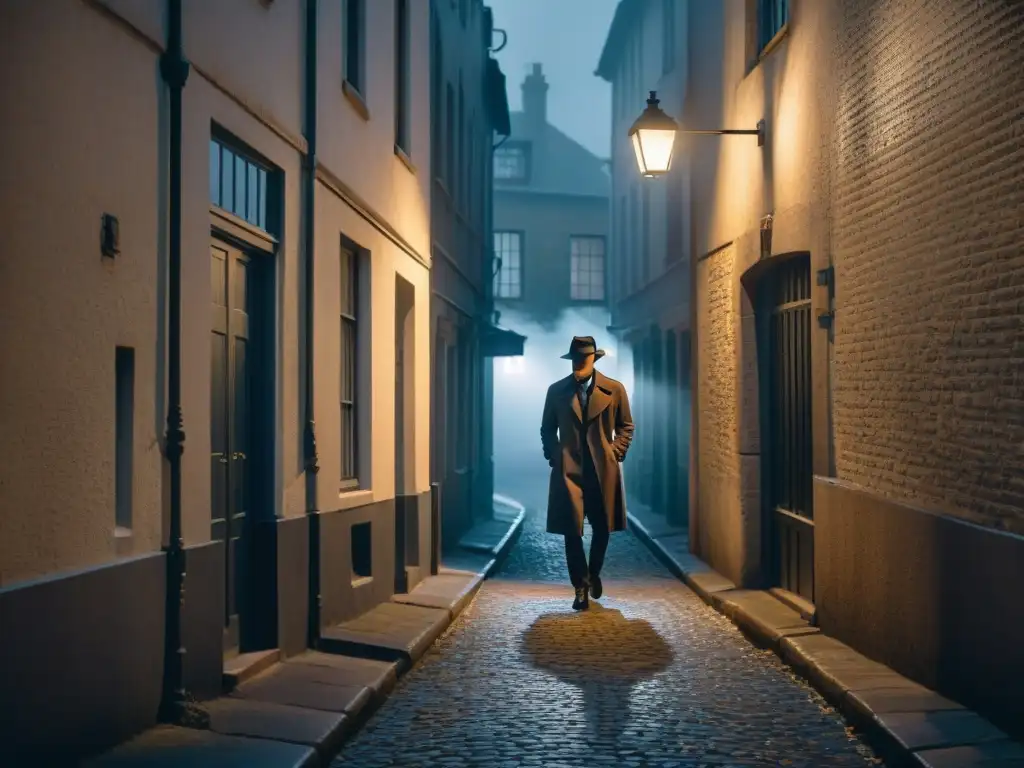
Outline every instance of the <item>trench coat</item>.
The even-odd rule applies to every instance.
[[[556,534],[569,535],[582,534],[585,516],[583,502],[583,434],[590,450],[600,487],[604,510],[611,532],[626,530],[626,508],[624,488],[619,464],[625,457],[634,435],[634,428],[627,394],[624,385],[594,370],[593,388],[588,404],[585,430],[575,379],[571,374],[550,386],[546,396],[540,432],[544,458],[553,463],[550,476],[547,517],[547,532]]]

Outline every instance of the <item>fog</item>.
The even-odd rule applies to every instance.
[[[541,416],[546,392],[551,384],[571,373],[571,362],[559,358],[568,351],[572,336],[593,336],[606,355],[595,364],[599,371],[624,383],[631,392],[633,384],[632,359],[628,349],[620,351],[613,336],[607,331],[608,313],[597,306],[566,309],[554,323],[537,324],[527,315],[503,307],[501,314],[501,324],[527,337],[522,358],[494,358],[494,436],[495,492],[514,498],[527,506],[546,507],[549,467],[543,457],[540,439]]]
[[[556,321],[539,324],[527,315],[508,308],[501,309],[501,324],[527,337],[522,357],[494,358],[494,441],[495,493],[517,500],[529,508],[546,508],[549,468],[541,453],[540,424],[546,390],[551,384],[571,373],[571,362],[559,358],[567,352],[572,337],[590,335],[607,354],[595,364],[599,371],[623,383],[629,395],[638,438],[642,438],[647,420],[669,418],[675,421],[678,450],[676,458],[680,497],[676,503],[685,505],[686,501],[690,408],[689,388],[668,388],[646,380],[636,381],[633,372],[632,350],[626,345],[621,346],[607,329],[608,315],[606,310],[596,307],[581,307],[564,310]],[[642,479],[630,475],[634,449],[622,467],[629,504],[638,504],[636,483]],[[648,411],[641,411],[641,401],[649,404]],[[655,448],[667,452],[667,444]],[[673,397],[677,411],[672,413]]]

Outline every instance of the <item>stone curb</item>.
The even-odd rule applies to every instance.
[[[737,589],[735,585],[691,553],[677,556],[668,551],[636,516],[627,512],[629,528],[666,568],[695,592],[704,602],[731,620],[756,645],[773,650],[793,671],[805,679],[864,736],[890,768],[913,766],[917,768],[967,768],[984,765],[1024,765],[1024,746],[1013,741],[981,716],[867,658],[808,624],[801,616],[766,591]],[[879,699],[879,706],[872,706],[871,698]]]

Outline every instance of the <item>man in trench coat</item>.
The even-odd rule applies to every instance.
[[[568,354],[561,357],[572,361],[573,373],[548,387],[540,429],[543,452],[551,467],[546,531],[564,536],[567,563],[571,582],[577,594],[572,608],[579,611],[589,609],[589,596],[599,599],[604,592],[600,576],[610,533],[626,530],[626,503],[620,467],[633,438],[634,430],[627,394],[624,385],[595,370],[594,363],[606,353],[597,348],[593,336],[573,337]],[[592,537],[589,565],[584,550],[582,539],[585,518],[591,523]]]

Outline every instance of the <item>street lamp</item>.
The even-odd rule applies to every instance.
[[[655,91],[650,91],[647,107],[628,131],[636,156],[639,171],[643,176],[651,178],[666,174],[671,168],[676,134],[680,132],[676,121],[659,108]],[[681,132],[689,134],[740,135],[756,135],[758,139],[758,146],[763,146],[764,141],[765,123],[762,119],[754,130],[686,130]]]

